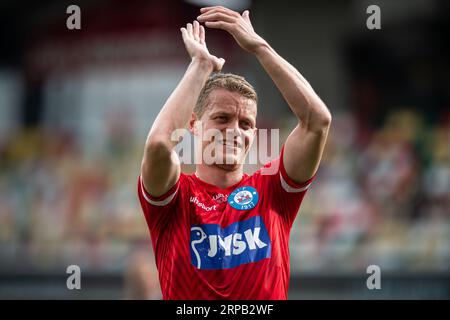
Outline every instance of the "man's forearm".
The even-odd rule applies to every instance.
[[[263,67],[272,79],[280,91],[294,113],[300,121],[302,125],[306,125],[310,130],[320,130],[328,125],[331,119],[330,113],[325,105],[312,88],[305,78],[301,75],[299,71],[279,55],[267,44],[263,44],[256,50],[255,55]]]
[[[182,79],[170,96],[161,110],[154,122],[147,139],[147,143],[154,141],[165,143],[172,148],[178,143],[171,140],[172,133],[177,129],[185,128],[191,118],[192,112],[201,90],[212,71],[211,65],[205,61],[193,59],[190,64]]]

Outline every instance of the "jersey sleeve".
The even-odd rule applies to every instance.
[[[146,191],[142,181],[141,174],[138,178],[137,189],[139,201],[149,228],[152,233],[158,233],[158,230],[162,230],[169,220],[175,214],[176,210],[177,199],[180,197],[182,180],[182,174],[176,183],[163,195],[156,197],[152,196]]]
[[[268,163],[262,168],[259,171],[260,178],[260,183],[262,183],[271,204],[276,207],[287,223],[289,227],[291,227],[297,215],[306,192],[309,188],[316,176],[316,174],[311,178],[301,183],[296,182],[288,176],[283,162],[284,146],[283,144],[279,157]],[[297,165],[301,166],[301,162]]]

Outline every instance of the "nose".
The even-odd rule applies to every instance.
[[[227,130],[233,133],[235,135],[232,137],[239,136],[240,136],[241,132],[239,125],[239,121],[237,120],[233,121],[231,121],[229,127],[228,125]]]
[[[225,139],[230,141],[234,141],[237,138],[241,137],[241,130],[239,126],[239,121],[231,121],[227,127],[226,130],[225,135]]]

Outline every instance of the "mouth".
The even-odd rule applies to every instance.
[[[234,148],[242,148],[242,144],[236,141],[233,142],[229,141],[223,141],[219,142],[219,143],[227,147]]]

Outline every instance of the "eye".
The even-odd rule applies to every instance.
[[[246,130],[250,129],[252,127],[250,122],[246,121],[242,121],[241,123],[241,127]]]
[[[225,122],[227,121],[227,117],[225,116],[216,116],[218,117],[214,118],[220,122]]]

